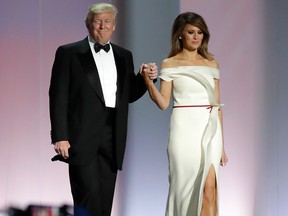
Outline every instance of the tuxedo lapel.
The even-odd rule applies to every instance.
[[[83,44],[83,48],[82,52],[79,53],[79,58],[83,68],[83,72],[84,70],[86,74],[92,87],[96,93],[99,97],[101,101],[105,104],[103,93],[99,76],[97,68],[91,51],[89,46],[87,38],[85,38]]]
[[[103,103],[105,104],[105,102],[101,85],[101,83],[96,65],[91,51],[90,48],[87,38],[83,41],[82,51],[79,54],[79,59],[92,87]],[[126,67],[124,57],[120,54],[119,49],[118,47],[113,44],[110,45],[112,45],[115,61],[117,73],[117,87],[116,100],[116,104],[117,104],[123,92],[125,78],[126,74],[125,71]]]
[[[117,105],[121,96],[123,92],[123,88],[126,73],[125,72],[125,62],[123,56],[119,53],[119,49],[115,45],[111,44],[113,49],[113,52],[115,60],[116,67],[117,73],[117,86],[116,101],[116,105]]]

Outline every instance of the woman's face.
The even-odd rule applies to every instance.
[[[200,46],[204,37],[204,34],[202,30],[197,27],[190,24],[186,24],[181,35],[183,48],[188,50],[191,51],[197,50]]]

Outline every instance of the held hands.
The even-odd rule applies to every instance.
[[[70,145],[68,141],[58,141],[60,142],[56,142],[54,146],[54,149],[57,154],[62,156],[65,159],[69,158],[69,155],[68,150],[70,147]]]
[[[140,73],[143,77],[145,79],[145,83],[146,82],[152,81],[158,77],[158,68],[156,64],[154,63],[149,63],[147,64],[142,64],[140,67]]]

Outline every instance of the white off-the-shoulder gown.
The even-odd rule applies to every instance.
[[[215,169],[217,188],[218,184],[219,169],[223,145],[221,127],[218,115],[218,110],[221,105],[216,103],[216,97],[214,92],[215,84],[215,79],[219,79],[221,72],[216,68],[205,66],[177,66],[179,67],[161,69],[160,78],[165,81],[172,82],[174,105],[171,116],[169,141],[168,146],[169,172],[169,192],[166,210],[166,216],[199,216],[201,211],[204,185],[209,170],[211,166]],[[217,197],[217,206],[219,200]]]

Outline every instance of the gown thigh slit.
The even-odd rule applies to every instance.
[[[216,176],[215,169],[214,165],[212,164],[209,170],[209,172],[205,181],[205,185],[204,187],[203,194],[207,193],[206,189],[207,190],[211,190],[212,189],[214,191],[208,191],[208,193],[213,193],[213,195],[214,197],[211,197],[211,198],[213,202],[213,198],[214,198],[215,204],[215,209],[217,213],[217,199],[218,201],[217,193],[218,195],[217,188],[217,180]],[[204,196],[206,195],[203,195],[202,204],[200,215],[205,215],[207,212],[207,208],[205,212],[202,212],[204,207],[208,208],[207,207],[205,202],[205,198]],[[212,183],[211,182],[207,184],[209,174],[212,174],[213,176],[209,178],[213,178],[214,179],[209,179],[209,181],[215,181]],[[209,184],[213,184],[212,187],[213,188],[208,188],[212,186],[210,185]],[[210,201],[211,203],[211,200],[206,200],[208,202]]]

